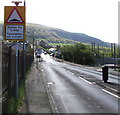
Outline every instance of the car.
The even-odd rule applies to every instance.
[[[41,54],[39,52],[35,52],[36,58],[41,58]]]
[[[41,54],[36,54],[36,58],[41,58]]]
[[[44,52],[44,54],[47,54],[47,52]]]
[[[54,57],[54,53],[52,53],[49,55]]]

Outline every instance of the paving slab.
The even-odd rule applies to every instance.
[[[29,73],[27,76],[25,95],[26,95],[25,98],[25,102],[24,104],[20,109],[18,113],[52,113],[52,111],[48,96],[44,83],[42,76],[39,70],[34,66],[36,66],[33,62],[33,64]]]

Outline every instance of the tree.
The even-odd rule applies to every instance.
[[[84,44],[80,43],[79,44],[73,45],[69,45],[61,47],[61,53],[64,60],[80,64],[87,65],[93,65],[95,63],[94,58],[92,52],[89,51]]]

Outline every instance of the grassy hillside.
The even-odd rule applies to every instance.
[[[87,43],[92,44],[90,43],[94,43],[98,45],[99,44],[101,46],[110,46],[110,44],[102,41],[98,39],[87,35],[82,33],[72,33],[59,29],[51,27],[44,26],[39,24],[34,24],[28,23],[26,28],[27,40],[32,40],[33,38],[36,39],[42,39],[46,40],[49,43],[62,43],[67,44],[65,43],[73,44],[77,42]],[[2,34],[2,23],[0,23],[0,37]]]
[[[62,43],[66,44],[67,43],[72,44],[76,43],[76,41],[65,38],[60,36],[55,32],[52,30],[55,28],[52,28],[45,26],[34,24],[27,24],[27,32],[26,30],[27,34],[27,39],[30,40],[32,38],[39,40],[40,39],[44,40],[49,43]]]

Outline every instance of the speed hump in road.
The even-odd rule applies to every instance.
[[[26,20],[25,13],[25,6],[5,6],[4,9],[4,13],[5,11],[4,16],[4,40],[17,41],[25,41],[26,36],[25,34],[26,22],[25,18]]]

